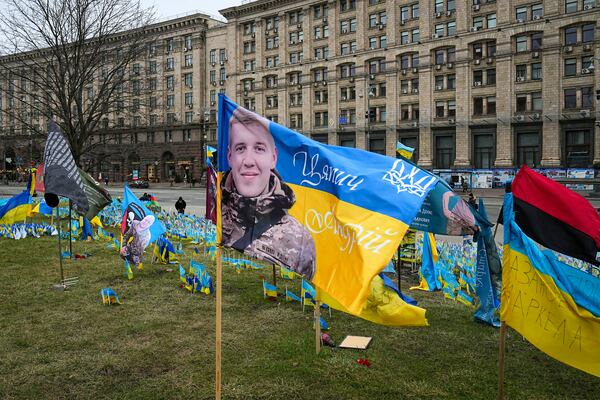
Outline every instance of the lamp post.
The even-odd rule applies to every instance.
[[[367,111],[365,112],[366,124],[366,138],[367,142],[365,147],[366,147],[368,151],[371,151],[370,146],[371,121],[371,116],[372,116],[370,108],[370,102],[371,98],[375,96],[375,89],[374,87],[370,87],[370,84],[368,84],[367,89]]]
[[[204,108],[202,119],[201,146],[201,173],[200,180],[201,180],[206,168],[206,161],[205,159],[206,155],[207,137],[207,133],[209,128],[210,120],[210,108]]]

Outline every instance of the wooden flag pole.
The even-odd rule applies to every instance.
[[[216,295],[215,336],[215,400],[221,400],[222,384],[222,249],[221,245],[222,239],[222,227],[221,204],[221,186],[222,174],[218,172],[217,177],[216,204],[217,233],[216,254],[217,259],[216,280]]]
[[[498,400],[504,400],[504,379],[505,353],[506,331],[506,325],[504,321],[501,321],[500,333],[499,344],[499,354],[498,377]]]
[[[221,348],[222,346],[222,252],[220,244],[217,248],[217,260],[216,283],[216,320],[215,357],[215,400],[221,400],[221,388],[222,378],[221,374],[222,358]]]
[[[276,271],[276,266],[277,265],[273,264],[273,285],[276,286],[277,286]]]
[[[314,316],[315,324],[315,343],[316,355],[320,354],[321,346],[321,340],[320,317],[320,302],[318,294],[316,287],[315,289],[316,298],[315,301],[316,305],[315,306]]]

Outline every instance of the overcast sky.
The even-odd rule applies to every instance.
[[[194,0],[141,0],[141,4],[148,6],[154,5],[156,10],[158,20],[164,20],[177,15],[188,13],[195,11],[201,12],[212,15],[221,17],[218,10],[234,6],[242,5],[242,0]]]

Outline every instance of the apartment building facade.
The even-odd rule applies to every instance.
[[[511,168],[525,163],[534,167],[589,168],[600,161],[600,62],[600,47],[597,33],[600,9],[594,0],[420,0],[303,0],[259,0],[221,10],[228,23],[223,23],[200,13],[156,24],[149,28],[147,56],[137,65],[140,81],[155,93],[138,112],[107,116],[105,129],[122,133],[103,145],[101,155],[84,165],[90,172],[108,174],[113,181],[124,180],[136,170],[140,177],[158,181],[200,178],[205,144],[216,145],[217,94],[225,93],[237,103],[323,143],[360,148],[393,156],[398,140],[416,149],[414,159],[423,167],[436,169]],[[14,133],[4,119],[0,136],[0,155],[4,155],[4,168],[41,160],[43,142]],[[1,107],[9,106],[5,93]]]
[[[228,19],[229,54],[236,63],[229,75],[228,94],[240,104],[324,143],[355,147],[394,156],[397,139],[416,149],[415,160],[426,168],[478,168],[515,167],[524,163],[538,167],[589,167],[600,161],[600,116],[596,92],[600,87],[598,29],[600,10],[592,0],[471,0],[467,1],[445,0],[351,0],[317,1],[260,0],[220,11]]]
[[[146,49],[142,57],[131,65],[126,86],[127,96],[119,110],[108,112],[102,120],[98,136],[93,138],[95,145],[93,153],[83,157],[81,161],[83,168],[97,177],[101,174],[114,182],[124,181],[135,176],[153,181],[184,181],[199,180],[202,172],[204,150],[207,143],[211,116],[209,105],[205,102],[207,65],[206,36],[208,30],[223,24],[203,14],[193,14],[188,16],[154,24],[146,28]],[[3,90],[0,95],[0,105],[5,111],[0,119],[0,154],[4,157],[0,169],[11,170],[42,162],[44,137],[37,137],[8,118],[11,108],[18,104],[19,96],[35,96],[17,91]],[[0,88],[10,88],[10,82],[0,82]],[[41,127],[47,123],[44,116],[39,117]],[[89,88],[91,97],[96,84],[92,82]],[[10,56],[0,61],[10,63]]]

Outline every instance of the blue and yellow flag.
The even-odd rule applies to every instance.
[[[428,194],[438,184],[439,179],[402,159],[396,159],[358,149],[324,145],[240,107],[225,96],[219,95],[219,112],[218,165],[220,172],[221,221],[218,225],[220,242],[226,247],[232,247],[258,258],[284,266],[303,276],[329,295],[352,314],[359,315],[371,293],[371,281],[388,263]]]
[[[263,293],[265,298],[270,297],[275,299],[278,295],[278,288],[274,285],[264,280],[263,281]]]
[[[412,158],[414,152],[414,148],[405,145],[399,141],[397,141],[396,149],[397,155],[406,159],[409,160]]]
[[[29,189],[27,189],[9,199],[4,205],[0,206],[0,225],[4,224],[7,225],[14,224],[15,222],[24,221],[29,215],[31,211],[31,197]]]
[[[111,288],[105,288],[101,289],[101,295],[103,302],[104,305],[121,304],[122,304],[120,300],[115,291]]]
[[[121,210],[123,217],[121,223],[122,224],[121,229],[122,235],[129,227],[131,221],[135,220],[142,221],[147,216],[151,215],[155,217],[154,221],[149,229],[150,235],[150,239],[148,245],[158,239],[162,234],[166,232],[166,229],[163,223],[155,216],[153,212],[148,209],[131,191],[126,184],[124,187],[123,199],[121,205]]]
[[[423,239],[422,262],[420,270],[419,269],[420,282],[419,286],[409,288],[412,290],[415,289],[427,291],[432,291],[439,290],[436,269],[435,271],[435,266],[439,258],[435,242],[435,236],[431,233],[425,232]]]
[[[504,227],[503,285],[500,310],[501,320],[516,330],[540,350],[562,362],[596,376],[600,377],[600,295],[600,279],[592,275],[563,263],[549,250],[541,251],[531,239],[525,235],[514,219],[513,206],[513,193],[506,193],[504,200],[504,211],[503,215]]]

